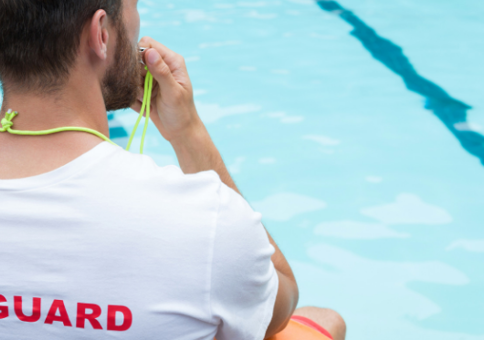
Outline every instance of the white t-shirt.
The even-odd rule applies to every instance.
[[[1,340],[108,339],[153,340],[214,340],[259,340],[263,338],[272,317],[279,279],[270,258],[274,250],[261,223],[261,215],[254,212],[242,197],[222,183],[214,171],[185,176],[176,166],[158,167],[150,157],[132,154],[104,142],[72,162],[52,172],[31,178],[12,180],[0,180],[0,336]]]

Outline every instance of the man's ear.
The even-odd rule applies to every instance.
[[[103,10],[98,10],[94,15],[90,24],[89,37],[89,45],[92,51],[102,60],[107,60],[107,54],[109,38],[108,27],[108,20],[107,13]]]

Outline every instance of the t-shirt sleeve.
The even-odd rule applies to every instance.
[[[220,204],[214,241],[211,283],[211,304],[212,314],[218,323],[217,340],[262,340],[272,319],[273,311],[278,288],[278,277],[271,259],[275,249],[270,243],[266,232],[261,222],[261,215],[254,212],[246,201],[236,192],[222,184],[220,191]]]

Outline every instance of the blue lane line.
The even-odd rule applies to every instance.
[[[426,98],[426,103],[425,108],[432,111],[444,124],[448,129],[459,141],[464,149],[474,156],[478,157],[484,166],[484,137],[479,133],[472,131],[460,131],[455,128],[455,124],[460,123],[466,123],[467,119],[467,111],[471,109],[471,106],[451,97],[446,91],[434,83],[419,75],[403,52],[402,48],[390,41],[378,35],[375,30],[370,27],[352,12],[341,6],[338,2],[329,0],[321,0],[316,2],[321,9],[337,14],[355,29],[350,33],[359,40],[372,55],[376,59],[381,62],[392,71],[401,76],[406,86],[410,91],[418,93]]]

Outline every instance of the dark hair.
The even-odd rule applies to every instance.
[[[64,84],[76,59],[80,44],[81,33],[87,23],[98,9],[105,9],[112,23],[117,25],[121,20],[121,14],[122,0],[0,0],[0,79],[8,93],[10,85],[14,85],[16,90],[28,91],[37,90],[44,92],[54,91]]]

